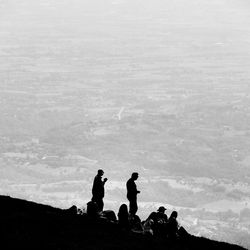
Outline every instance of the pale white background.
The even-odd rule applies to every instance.
[[[0,0],[0,194],[23,198],[64,208],[75,204],[83,208],[90,198],[92,181],[98,168],[103,168],[109,180],[106,185],[105,208],[117,211],[120,204],[126,201],[125,183],[134,170],[141,174],[137,183],[140,190],[138,214],[143,218],[160,205],[166,206],[168,216],[174,208],[179,211],[179,221],[192,233],[239,244],[249,247],[250,215],[250,139],[249,92],[250,68],[250,3],[245,0],[79,0]]]

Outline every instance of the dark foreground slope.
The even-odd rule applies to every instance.
[[[216,249],[221,250],[225,249],[240,250],[245,249],[239,246],[213,241],[208,239],[192,236],[187,239],[179,240],[173,242],[144,235],[120,230],[116,224],[106,222],[102,220],[94,221],[89,218],[85,215],[71,215],[69,211],[27,201],[4,196],[0,196],[0,225],[1,245],[1,249],[69,249],[67,250],[89,249],[93,250],[98,249],[106,250],[111,249],[153,249],[187,250],[196,249],[211,250]]]

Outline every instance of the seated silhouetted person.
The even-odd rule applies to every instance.
[[[87,215],[91,218],[95,219],[99,217],[98,208],[97,203],[93,201],[89,201],[87,204]]]
[[[177,218],[178,214],[177,211],[173,211],[171,215],[170,216],[169,220],[167,224],[167,234],[169,239],[175,240],[177,238],[181,239],[185,239],[191,236],[190,235],[187,231],[186,231],[184,227],[180,226],[177,220]]]
[[[167,226],[168,218],[166,214],[165,215],[166,208],[162,206],[160,206],[157,211],[158,212],[152,212],[146,220],[147,224],[149,224],[148,222],[151,222],[150,225],[154,235],[159,236],[166,236],[167,230]]]
[[[143,229],[142,223],[140,217],[137,215],[132,215],[130,214],[129,218],[129,222],[131,230],[134,232],[139,233],[143,233],[144,230]]]
[[[130,229],[129,217],[128,208],[126,204],[122,204],[119,209],[118,214],[118,224],[122,229],[126,229],[126,230]]]
[[[101,215],[100,213],[101,217],[102,218],[103,218],[107,220],[109,222],[117,222],[117,220],[115,212],[112,210],[104,210],[106,211],[102,211]]]
[[[178,214],[177,211],[173,211],[170,216],[167,224],[167,234],[169,238],[173,240],[177,238],[178,234],[179,226],[177,219]]]
[[[160,206],[157,211],[155,216],[156,216],[157,223],[162,224],[167,223],[168,221],[168,217],[165,213],[166,209],[164,206]]]
[[[78,208],[77,207],[76,205],[73,205],[67,210],[68,214],[72,215],[76,215],[77,213]]]

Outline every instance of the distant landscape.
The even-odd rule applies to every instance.
[[[103,168],[108,181],[106,185],[105,208],[117,211],[120,204],[126,201],[125,183],[133,171],[138,171],[140,175],[137,184],[141,193],[139,197],[139,214],[143,219],[160,205],[166,206],[168,216],[174,208],[179,211],[179,220],[192,234],[230,242],[250,248],[250,72],[249,68],[250,52],[249,3],[244,0],[178,0],[174,1],[166,0],[106,0],[100,5],[97,0],[42,0],[1,0],[0,6],[0,193],[68,209],[73,204],[84,208],[91,197],[91,184],[98,168]]]

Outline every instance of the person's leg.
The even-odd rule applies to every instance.
[[[104,207],[104,203],[102,198],[101,200],[100,198],[98,208],[100,212],[102,212]]]
[[[136,214],[138,210],[137,199],[135,199],[134,204],[134,214]]]
[[[102,212],[103,211],[104,203],[103,205],[103,200],[99,198],[97,199],[95,199],[95,201],[97,204],[97,208],[98,212]]]
[[[130,199],[129,202],[130,202],[129,205],[129,212],[131,215],[135,215],[138,209],[137,202],[137,200],[135,199]]]
[[[132,214],[133,208],[133,202],[130,198],[129,200],[129,214]]]
[[[102,212],[103,210],[104,205],[103,200],[102,198],[96,197],[93,196],[92,199],[93,202],[96,202],[97,206],[97,210],[98,212]]]

